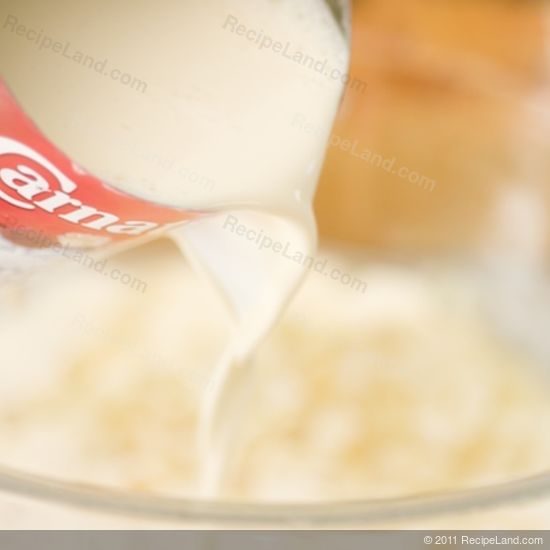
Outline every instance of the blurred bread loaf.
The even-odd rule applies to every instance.
[[[429,0],[367,0],[355,2],[351,78],[366,83],[363,93],[349,85],[329,151],[316,203],[322,236],[361,244],[373,250],[428,253],[469,249],[479,236],[498,195],[509,186],[536,185],[547,201],[549,168],[546,149],[550,136],[550,125],[545,122],[544,104],[550,105],[546,89],[549,71],[550,11],[545,3],[496,0],[433,2]],[[345,137],[355,143],[355,154],[342,145]]]

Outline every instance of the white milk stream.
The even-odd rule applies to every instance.
[[[303,268],[287,256],[299,253],[311,256],[315,247],[315,227],[311,206],[326,144],[343,86],[341,77],[347,69],[347,41],[324,0],[166,0],[159,2],[136,0],[81,2],[54,0],[48,2],[5,0],[1,7],[2,25],[9,15],[35,33],[36,41],[1,29],[0,48],[13,54],[2,60],[2,74],[28,114],[52,141],[90,172],[125,192],[167,205],[211,211],[213,215],[178,229],[172,236],[193,264],[210,277],[235,315],[235,333],[217,368],[204,398],[199,431],[199,451],[202,457],[201,494],[213,497],[222,479],[229,436],[233,388],[238,382],[246,357],[271,327],[302,277]],[[320,131],[307,135],[292,128],[297,116],[311,121]],[[63,43],[63,51],[40,47],[42,35]],[[98,71],[82,65],[77,52],[96,60]],[[269,242],[290,242],[288,254],[274,248]],[[255,239],[265,239],[263,251],[250,244]]]

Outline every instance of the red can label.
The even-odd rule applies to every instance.
[[[172,225],[191,220],[205,214],[162,206],[129,195],[112,188],[75,164],[44,136],[19,106],[4,82],[0,78],[0,231],[3,237],[15,244],[29,248],[49,248],[60,245],[77,248],[96,248],[114,242],[140,237],[152,232],[165,230]]]

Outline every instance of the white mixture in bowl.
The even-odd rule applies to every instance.
[[[546,374],[518,350],[504,343],[485,321],[480,289],[466,273],[400,268],[329,254],[329,262],[369,284],[365,293],[312,272],[293,304],[252,359],[253,366],[235,391],[231,435],[220,494],[225,498],[268,501],[310,501],[399,496],[435,490],[482,486],[544,471],[550,464],[550,395]],[[170,243],[151,245],[145,254],[130,254],[111,265],[148,283],[144,294],[76,265],[69,285],[54,272],[49,282],[29,283],[27,293],[12,297],[19,313],[0,332],[4,366],[0,413],[0,454],[2,464],[60,478],[142,491],[197,496],[197,414],[217,353],[231,333],[231,319],[205,282],[192,273]]]

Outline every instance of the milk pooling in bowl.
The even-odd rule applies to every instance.
[[[347,40],[327,3],[320,0],[196,0],[152,2],[99,0],[93,4],[55,0],[50,3],[5,1],[0,11],[3,23],[0,47],[12,55],[1,60],[1,73],[23,109],[49,139],[79,165],[118,190],[152,202],[205,213],[203,217],[173,230],[171,235],[196,267],[210,277],[235,315],[235,333],[214,374],[202,407],[199,450],[203,455],[202,492],[211,496],[222,476],[232,390],[254,345],[269,329],[304,273],[304,264],[295,259],[311,257],[316,242],[311,203],[332,121],[341,95],[347,63]],[[312,121],[319,130],[313,135],[297,132],[293,126],[297,117]]]

